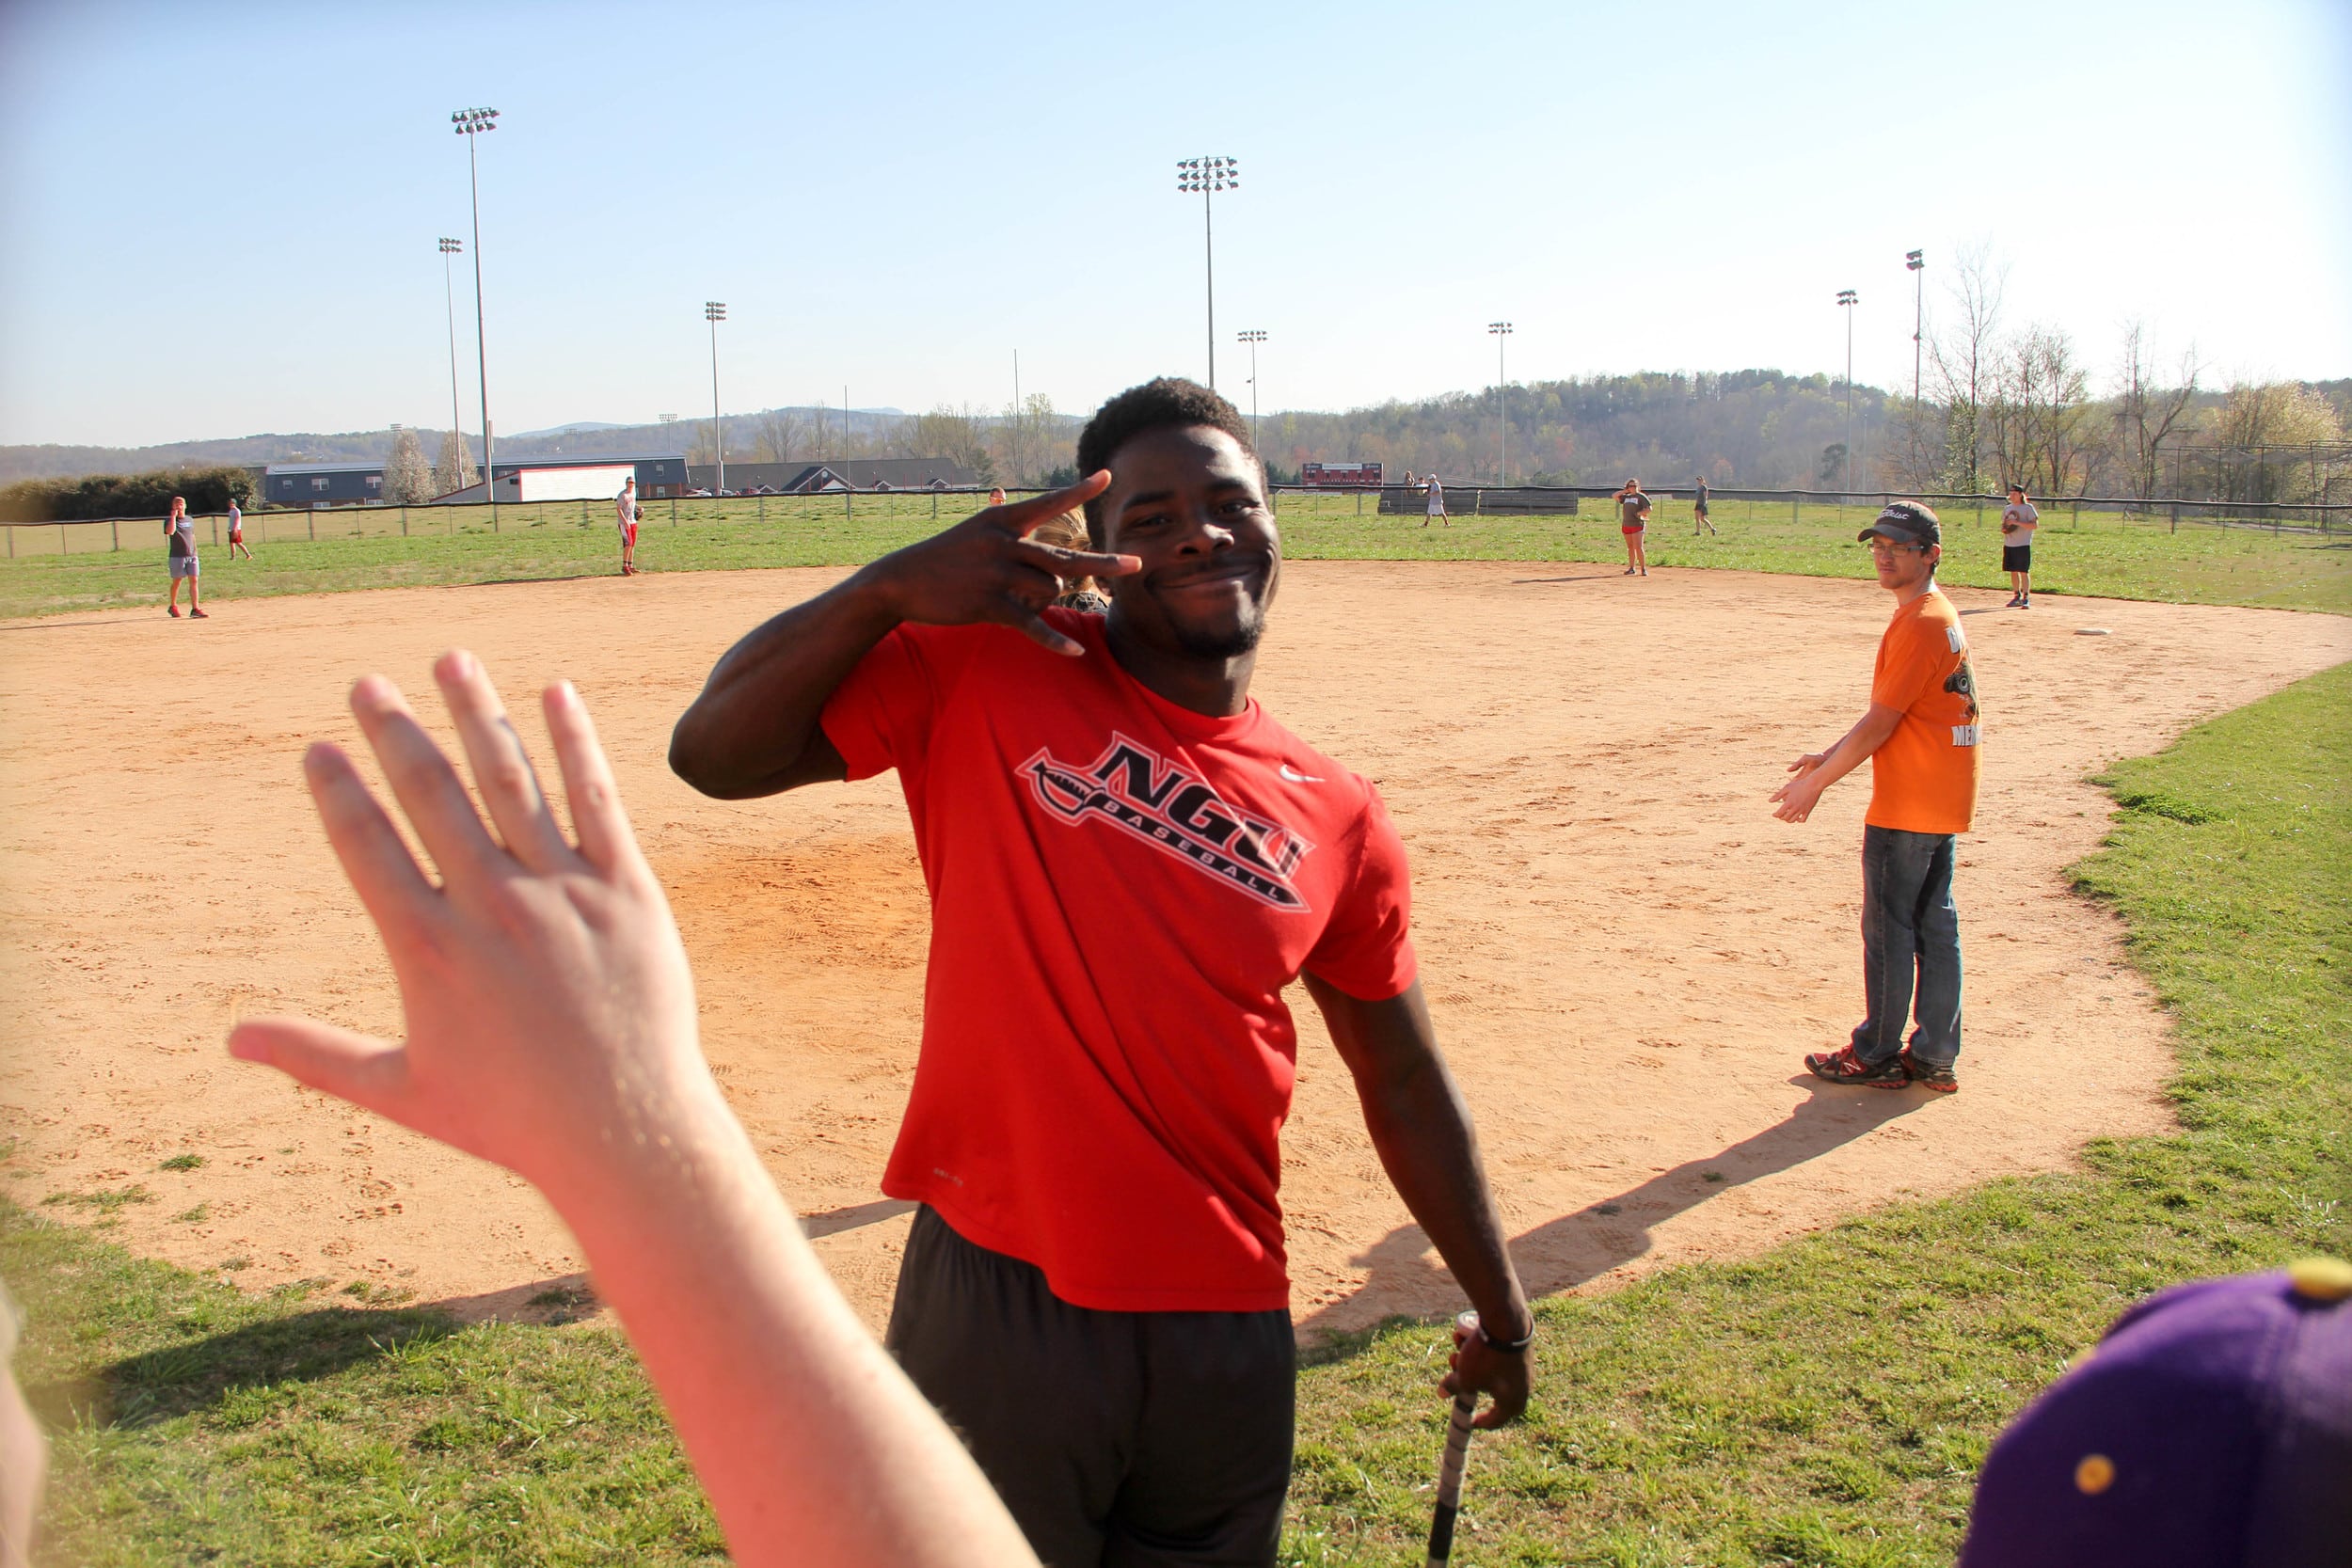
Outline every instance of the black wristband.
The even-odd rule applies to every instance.
[[[1503,1354],[1524,1354],[1532,1344],[1534,1334],[1532,1325],[1528,1334],[1517,1339],[1509,1340],[1497,1338],[1488,1331],[1482,1319],[1477,1327],[1478,1337],[1488,1348]]]

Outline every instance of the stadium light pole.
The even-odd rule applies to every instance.
[[[439,237],[438,249],[444,260],[445,286],[445,310],[447,315],[453,399],[453,433],[456,434],[462,446],[462,424],[460,416],[457,362],[454,341],[453,309],[453,286],[449,257],[463,251],[462,241],[448,237]]]
[[[1906,267],[1915,274],[1915,382],[1914,400],[1915,412],[1921,399],[1921,361],[1923,339],[1923,273],[1925,264],[1923,249],[1912,249],[1906,255]]]
[[[475,142],[479,135],[496,130],[500,112],[493,108],[469,108],[453,112],[451,118],[455,133],[468,140],[472,222],[472,257],[477,296],[477,343],[485,451],[482,472],[486,497],[490,503],[494,532],[498,523],[494,468],[494,438],[486,394],[486,332],[485,324],[479,214],[478,160]]]
[[[1251,436],[1253,448],[1257,447],[1259,439],[1259,415],[1257,360],[1256,352],[1258,346],[1267,341],[1268,335],[1264,330],[1251,329],[1237,333],[1238,341],[1249,346],[1251,372],[1249,378],[1252,401],[1251,424]]]
[[[1207,309],[1208,385],[1213,391],[1216,387],[1214,306],[1214,264],[1212,196],[1238,187],[1237,159],[1227,157],[1199,157],[1178,161],[1178,190],[1184,194],[1201,194],[1203,198]]]
[[[1846,401],[1846,436],[1844,462],[1846,488],[1851,489],[1854,471],[1852,435],[1853,423],[1852,337],[1853,309],[1859,302],[1856,290],[1847,289],[1837,292],[1836,304],[1846,312],[1847,331],[1847,346],[1845,386]]]
[[[1507,486],[1507,379],[1504,372],[1506,337],[1514,331],[1514,325],[1506,320],[1489,323],[1487,330],[1498,339],[1499,459],[1498,483]]]
[[[706,301],[706,319],[709,324],[713,389],[714,445],[717,464],[717,481],[714,486],[714,499],[724,494],[723,426],[721,413],[715,329],[718,323],[726,319],[726,307],[723,302]]]

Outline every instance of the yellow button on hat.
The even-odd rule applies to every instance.
[[[2287,1272],[2293,1292],[2306,1300],[2333,1303],[2352,1297],[2352,1262],[2329,1257],[2313,1257],[2299,1259],[2288,1265]]]
[[[2111,1486],[2115,1478],[2115,1465],[2107,1456],[2094,1453],[2087,1455],[2078,1463],[2074,1474],[2074,1481],[2079,1491],[2088,1496],[2095,1496],[2105,1492]]]

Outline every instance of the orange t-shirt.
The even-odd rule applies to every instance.
[[[1875,666],[1871,701],[1903,711],[1895,732],[1872,756],[1873,790],[1866,822],[1878,827],[1925,833],[1961,833],[1971,829],[1979,776],[1979,707],[1966,641],[1952,604],[1935,588],[1897,610],[1882,639]]]

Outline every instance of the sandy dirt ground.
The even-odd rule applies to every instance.
[[[2070,894],[2064,868],[2097,846],[2108,813],[2085,775],[2352,654],[2352,623],[2317,615],[2050,598],[2010,613],[1997,594],[1960,591],[1986,705],[1985,796],[1957,873],[1968,975],[1963,1090],[1956,1099],[1815,1087],[1799,1054],[1840,1041],[1858,1007],[1858,847],[1867,780],[1841,784],[1804,828],[1775,823],[1764,802],[1791,756],[1830,742],[1860,712],[1888,599],[1873,584],[1672,570],[1637,582],[1593,565],[1293,563],[1256,690],[1296,732],[1380,783],[1412,853],[1423,978],[1533,1291],[1556,1292],[1669,1261],[1748,1253],[1880,1201],[2069,1164],[2089,1138],[2164,1128],[2167,1028],[2106,914]],[[224,603],[205,626],[128,611],[0,626],[0,1133],[18,1141],[0,1176],[20,1203],[142,1186],[109,1233],[140,1252],[231,1274],[242,1287],[362,1281],[478,1315],[534,1316],[530,1297],[580,1280],[573,1241],[519,1180],[225,1058],[223,1032],[240,1011],[301,1009],[375,1032],[398,1025],[389,971],[310,816],[296,760],[312,736],[352,737],[343,689],[373,670],[429,697],[428,658],[453,643],[480,651],[521,714],[536,682],[568,674],[589,696],[697,969],[707,1050],[725,1088],[852,1301],[880,1323],[908,1221],[875,1187],[913,1072],[928,911],[894,779],[739,805],[694,797],[662,765],[668,726],[733,637],[837,574],[772,572],[521,584]],[[1304,1333],[1455,1308],[1458,1295],[1378,1170],[1344,1073],[1302,997],[1301,1069],[1284,1176],[1297,1318]],[[63,1200],[40,1212],[92,1224],[102,1210]]]

